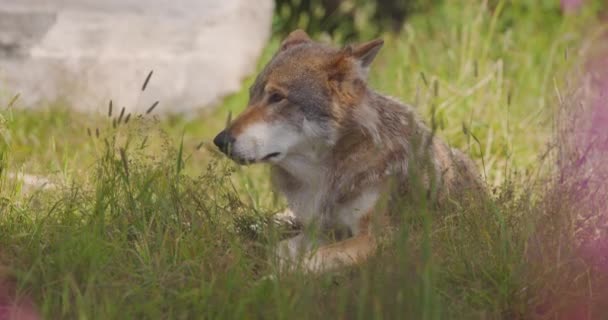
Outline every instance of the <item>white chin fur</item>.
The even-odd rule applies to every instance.
[[[260,161],[270,154],[279,153],[279,155],[267,159],[268,162],[276,163],[282,160],[285,156],[289,149],[298,144],[302,137],[293,130],[290,126],[285,124],[261,123],[257,123],[249,126],[241,134],[237,136],[232,150],[234,157],[249,161]]]

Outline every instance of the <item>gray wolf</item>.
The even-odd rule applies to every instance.
[[[261,72],[251,87],[248,107],[214,139],[214,143],[223,152],[239,164],[270,163],[273,183],[286,198],[289,206],[288,216],[292,216],[304,229],[298,236],[280,242],[276,252],[287,266],[299,261],[305,270],[317,272],[360,263],[373,254],[378,244],[378,236],[388,227],[386,223],[374,224],[373,220],[386,221],[391,206],[380,206],[381,200],[408,193],[413,167],[417,168],[422,185],[433,202],[441,203],[467,190],[481,187],[480,178],[474,165],[463,153],[450,147],[433,134],[432,130],[422,122],[411,107],[379,93],[369,87],[366,80],[370,66],[384,43],[380,39],[339,49],[313,41],[304,31],[296,30],[283,41],[278,51]]]

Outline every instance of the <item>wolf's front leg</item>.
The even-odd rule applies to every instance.
[[[377,241],[370,233],[366,232],[354,236],[345,240],[329,244],[315,243],[306,233],[302,233],[295,237],[280,242],[276,252],[281,268],[286,268],[290,270],[295,270],[300,265],[304,271],[315,273],[319,273],[339,268],[358,264],[368,259],[376,251],[377,245]]]
[[[327,271],[341,267],[358,264],[368,259],[375,252],[377,247],[376,240],[370,233],[366,232],[347,239],[342,241],[320,247],[311,256],[306,258],[303,262],[303,266],[308,272],[318,273]]]

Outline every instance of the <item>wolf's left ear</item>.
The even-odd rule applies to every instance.
[[[286,39],[282,42],[281,47],[281,51],[293,46],[296,45],[312,41],[311,39],[305,31],[301,29],[297,29],[289,34]]]
[[[357,45],[352,46],[352,56],[359,62],[361,67],[366,74],[369,68],[369,67],[382,47],[385,42],[381,39],[374,40]]]

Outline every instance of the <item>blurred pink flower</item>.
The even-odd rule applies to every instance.
[[[14,288],[10,285],[0,279],[0,320],[37,320],[42,319],[38,312],[36,310],[32,301],[26,297],[22,297],[16,298],[14,295]]]
[[[585,0],[561,0],[560,3],[562,11],[566,12],[570,12],[578,10],[583,4]]]

